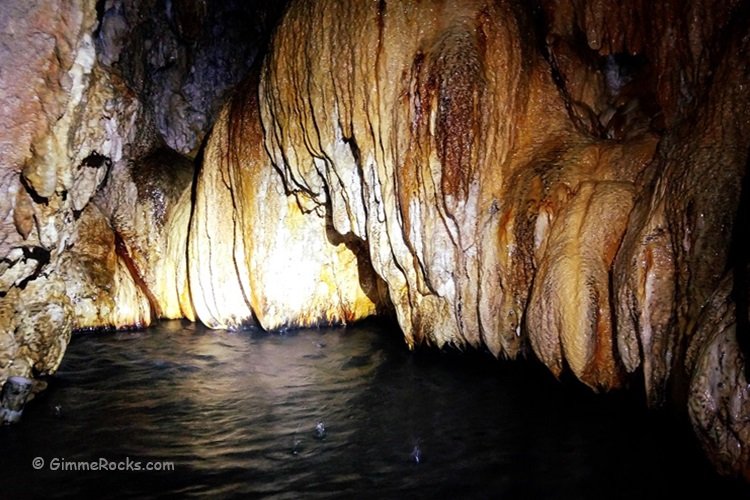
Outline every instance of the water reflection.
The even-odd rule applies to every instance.
[[[0,479],[3,495],[63,497],[95,493],[117,496],[172,494],[187,496],[272,496],[276,498],[391,498],[457,495],[463,498],[584,498],[673,495],[711,486],[716,494],[748,495],[745,485],[716,479],[685,430],[657,414],[647,412],[623,395],[595,396],[576,385],[560,384],[531,363],[499,363],[482,356],[408,352],[392,327],[364,325],[347,329],[309,330],[277,335],[256,332],[209,331],[195,325],[169,322],[147,331],[74,338],[62,367],[45,394],[30,404],[24,421],[16,427],[0,429],[4,472]],[[174,461],[175,472],[87,472],[32,470],[32,458],[76,460],[122,459]]]

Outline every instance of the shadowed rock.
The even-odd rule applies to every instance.
[[[0,397],[0,421],[4,424],[10,424],[18,422],[22,415],[25,404],[31,393],[32,387],[32,380],[24,377],[12,376],[7,379],[3,385]]]

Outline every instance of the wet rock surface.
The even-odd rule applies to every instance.
[[[11,375],[28,377],[53,372],[61,360],[73,327],[73,309],[63,281],[55,272],[76,230],[76,213],[84,208],[106,175],[104,163],[89,161],[92,156],[115,158],[122,153],[122,137],[131,134],[128,96],[117,83],[98,71],[91,34],[96,24],[94,2],[41,2],[6,2],[3,6],[1,43],[3,66],[0,95],[4,124],[1,135],[0,188],[4,194],[0,199],[0,307],[3,320],[0,324],[4,353],[0,376],[4,380]]]
[[[250,79],[221,112],[206,147],[201,170],[197,176],[188,244],[188,259],[190,288],[197,316],[204,324],[214,328],[237,328],[257,322],[266,329],[348,323],[373,315],[387,303],[384,287],[370,267],[366,251],[355,238],[337,235],[324,209],[310,212],[311,199],[306,192],[288,192],[280,176],[265,152],[258,105],[257,81]]]
[[[247,75],[282,9],[284,2],[266,0],[249,2],[241,0],[220,1],[194,0],[108,0],[100,2],[100,22],[95,40],[99,58],[103,65],[121,74],[153,115],[158,132],[168,146],[184,154],[196,153],[217,115],[229,91]]]
[[[141,294],[147,298],[152,318],[194,318],[187,291],[186,245],[190,212],[190,198],[194,164],[187,158],[166,147],[160,147],[137,159],[129,161],[112,170],[108,183],[100,191],[94,201],[110,224],[118,258],[128,270]]]
[[[228,94],[265,52],[261,41],[282,11],[281,4],[191,0],[7,1],[0,22],[0,103],[4,124],[0,134],[0,380],[54,373],[73,330],[145,327],[158,318],[196,318],[212,328],[237,328],[256,323],[268,329],[348,322],[392,310],[408,344],[488,349],[497,357],[537,356],[558,378],[568,372],[593,389],[603,391],[643,381],[647,401],[654,407],[672,400],[686,408],[704,448],[721,471],[749,476],[747,246],[741,224],[746,214],[750,92],[750,11],[746,2],[694,0],[685,3],[541,1],[528,5],[513,1],[351,2],[295,1],[286,9],[257,74]]]
[[[253,18],[249,38],[242,38],[246,28],[241,22],[262,6],[204,2],[16,1],[4,3],[0,20],[0,52],[4,62],[0,78],[0,96],[4,126],[0,135],[0,187],[5,194],[0,198],[0,330],[3,355],[0,361],[0,380],[12,375],[31,376],[55,372],[72,330],[147,326],[158,317],[194,317],[187,285],[185,250],[191,206],[192,161],[167,150],[164,141],[194,153],[229,87],[243,77],[258,49],[257,38],[274,17],[272,8],[266,17]],[[161,59],[167,45],[182,63]],[[187,97],[175,106],[163,105],[181,91]],[[207,38],[218,41],[211,46],[201,46]],[[222,33],[214,33],[216,26],[225,26]],[[244,18],[234,15],[244,8]],[[239,23],[226,24],[227,17]]]
[[[330,213],[335,228],[342,234],[354,234],[367,244],[374,269],[385,281],[408,344],[487,346],[495,355],[514,357],[530,348],[556,375],[567,369],[592,388],[608,390],[629,380],[628,372],[642,371],[648,402],[657,406],[669,398],[688,399],[695,426],[717,430],[699,434],[717,464],[747,474],[746,436],[744,361],[735,330],[706,323],[693,343],[702,310],[734,299],[709,300],[736,264],[729,256],[750,140],[747,117],[734,111],[747,108],[749,26],[744,5],[730,2],[717,7],[696,0],[685,6],[630,3],[612,9],[607,2],[541,2],[535,16],[510,2],[324,4],[300,1],[291,7],[275,36],[261,82],[261,105],[267,149],[290,189],[302,189]],[[301,38],[317,41],[301,49],[295,42]],[[535,29],[540,39],[526,35]]]

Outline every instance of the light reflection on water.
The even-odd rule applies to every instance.
[[[409,353],[392,327],[370,324],[341,329],[303,330],[276,336],[258,332],[210,331],[195,325],[169,321],[147,331],[76,337],[48,390],[28,406],[24,421],[15,427],[0,429],[2,448],[1,497],[42,496],[52,498],[107,492],[108,496],[237,496],[383,498],[454,496],[465,498],[637,498],[671,496],[710,486],[715,494],[747,495],[746,486],[716,478],[695,446],[691,434],[663,415],[644,411],[639,402],[623,394],[596,396],[576,384],[560,384],[532,363],[497,362],[479,354],[455,355],[427,352]],[[33,470],[30,461],[38,455],[48,461],[56,457],[69,461],[106,459],[175,462],[174,472],[89,472]],[[316,423],[325,423],[325,437],[316,436]]]

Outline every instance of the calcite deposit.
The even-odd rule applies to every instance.
[[[203,323],[213,328],[237,328],[257,321],[265,329],[347,323],[373,314],[387,302],[382,284],[369,266],[367,253],[358,240],[335,232],[325,210],[309,211],[314,204],[307,193],[288,191],[263,148],[263,136],[259,115],[256,80],[251,80],[239,90],[220,114],[204,153],[203,166],[197,178],[188,246],[189,280],[196,314]]]
[[[150,317],[174,319],[184,317],[195,320],[189,296],[187,278],[186,246],[190,213],[190,199],[193,171],[192,162],[187,158],[166,147],[158,147],[144,156],[113,169],[107,184],[101,188],[94,202],[109,222],[118,258],[125,265],[141,293],[147,300]]]
[[[733,313],[727,312],[718,323],[706,309],[734,301],[738,291],[714,297],[736,265],[729,252],[748,155],[748,20],[746,4],[695,1],[685,3],[541,2],[535,15],[514,2],[294,2],[283,20],[264,65],[260,92],[266,147],[289,189],[306,191],[315,205],[327,208],[336,231],[365,241],[374,270],[384,279],[408,344],[487,346],[496,355],[513,357],[530,348],[556,375],[567,369],[596,390],[614,388],[629,380],[628,373],[642,370],[648,401],[660,405],[669,394],[689,401],[691,417],[710,456],[723,468],[749,476],[747,372]]]
[[[533,25],[527,13],[510,5],[476,2],[419,4],[408,2],[357,7],[335,2],[325,8],[302,1],[293,5],[273,42],[275,49],[265,61],[261,96],[267,148],[289,186],[307,191],[315,203],[329,208],[334,226],[340,234],[353,234],[367,243],[375,271],[383,277],[409,344],[488,346],[496,355],[517,356],[528,332],[539,356],[558,374],[566,361],[580,378],[593,386],[612,387],[620,381],[615,370],[608,273],[625,230],[636,189],[634,182],[653,154],[657,137],[647,131],[632,139],[615,142],[600,141],[575,128],[546,63],[526,33]],[[299,49],[296,40],[323,27],[336,34]]]
[[[0,130],[0,365],[0,380],[53,373],[74,330],[146,326],[159,318],[188,318],[218,329],[257,324],[266,329],[348,322],[383,312],[395,314],[407,344],[483,348],[502,358],[537,357],[556,377],[569,372],[597,392],[641,383],[650,406],[672,401],[686,408],[703,447],[721,472],[750,476],[749,312],[748,243],[742,220],[748,209],[747,165],[750,146],[750,6],[741,0],[676,2],[547,0],[375,1],[299,0],[290,2],[265,52],[229,28],[239,4],[202,2],[9,0],[3,5],[0,53],[5,63],[0,74],[0,103],[5,126]],[[260,39],[280,10],[276,5],[255,21],[252,40]],[[257,70],[227,97],[226,92],[255,62]]]
[[[151,113],[118,73],[103,65],[97,54],[97,13],[95,1],[41,1],[5,2],[2,9],[1,56],[5,63],[0,77],[0,102],[4,123],[0,138],[0,188],[4,194],[0,199],[0,380],[13,375],[27,377],[55,372],[73,329],[112,328],[147,326],[157,317],[193,317],[187,286],[185,248],[190,207],[189,188],[192,178],[192,162],[181,157],[155,154],[163,144]],[[183,192],[188,192],[180,206],[176,203]],[[167,239],[165,234],[174,232],[176,237]]]
[[[53,372],[60,362],[75,322],[73,307],[63,279],[56,273],[77,230],[76,217],[85,207],[107,174],[106,163],[93,160],[102,156],[117,162],[123,155],[123,138],[132,133],[132,119],[136,113],[122,87],[96,69],[96,56],[91,35],[96,25],[95,1],[10,1],[3,4],[0,48],[3,65],[0,88],[0,107],[3,117],[0,166],[0,235],[0,332],[3,348],[0,375],[2,380],[11,375],[26,376]]]

